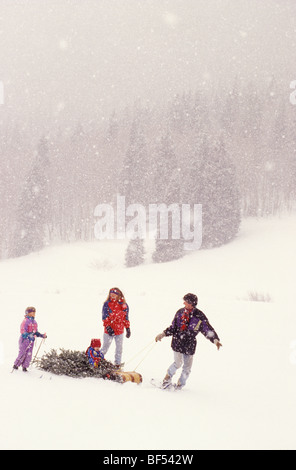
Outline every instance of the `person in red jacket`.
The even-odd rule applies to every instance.
[[[110,347],[114,338],[115,341],[115,364],[118,368],[121,364],[123,345],[124,330],[126,329],[126,337],[129,338],[131,334],[130,330],[129,313],[129,307],[125,300],[123,293],[119,288],[110,288],[107,300],[104,302],[102,312],[102,317],[104,329],[103,346],[101,350],[102,354],[105,356]]]

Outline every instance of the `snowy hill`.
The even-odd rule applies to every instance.
[[[281,219],[244,221],[239,235],[233,243],[220,248],[189,253],[184,259],[160,265],[150,263],[134,268],[124,268],[125,241],[111,241],[53,247],[22,258],[2,261],[0,265],[1,327],[0,348],[1,356],[0,373],[2,394],[0,444],[2,449],[171,449],[296,449],[296,416],[295,403],[296,371],[295,354],[296,324],[294,304],[296,217],[289,216]],[[19,327],[27,305],[35,305],[39,332],[47,332],[48,337],[40,354],[55,348],[85,350],[93,337],[102,337],[101,308],[110,287],[116,285],[122,289],[130,306],[131,338],[124,341],[125,370],[135,369],[143,375],[143,384],[127,383],[123,385],[98,379],[76,379],[45,373],[32,366],[26,375],[20,370],[10,373],[18,348]],[[150,377],[162,379],[173,358],[169,338],[164,338],[161,343],[154,343],[154,337],[169,325],[177,309],[181,307],[183,294],[191,291],[199,295],[199,309],[204,311],[220,337],[223,346],[219,351],[200,334],[192,372],[185,389],[180,392],[165,392],[150,386]],[[107,359],[113,360],[113,346],[107,355]]]

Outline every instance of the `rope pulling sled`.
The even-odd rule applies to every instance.
[[[120,377],[122,381],[122,383],[129,381],[134,382],[138,384],[142,382],[142,375],[136,371],[140,364],[144,361],[151,351],[156,343],[153,341],[154,342],[149,342],[144,348],[137,353],[137,354],[127,361],[127,363],[129,363],[134,359],[137,357],[149,347],[151,347],[149,349],[134,369],[133,371],[128,371],[128,372],[120,370],[120,368],[118,371],[114,371],[114,373]]]

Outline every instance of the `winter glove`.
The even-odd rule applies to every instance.
[[[214,343],[219,351],[220,347],[222,347],[222,345],[219,340],[215,339],[214,342]]]
[[[108,335],[113,336],[115,335],[114,330],[109,326],[106,327],[106,328]]]
[[[131,334],[130,328],[126,328],[126,338],[130,338]]]
[[[46,333],[42,334],[37,331],[37,332],[34,333],[34,334],[36,337],[47,338]]]
[[[162,333],[157,335],[155,339],[156,342],[161,341],[161,339],[165,337],[165,333],[163,331]]]
[[[22,334],[22,337],[24,340],[27,339],[30,341],[34,341],[35,340],[34,335],[34,333],[30,333],[26,332]]]

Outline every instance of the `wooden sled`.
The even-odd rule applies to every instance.
[[[133,371],[131,372],[127,372],[119,370],[117,371],[113,371],[113,374],[119,377],[121,383],[124,383],[130,381],[139,384],[142,382],[142,378],[141,374],[138,373]]]

